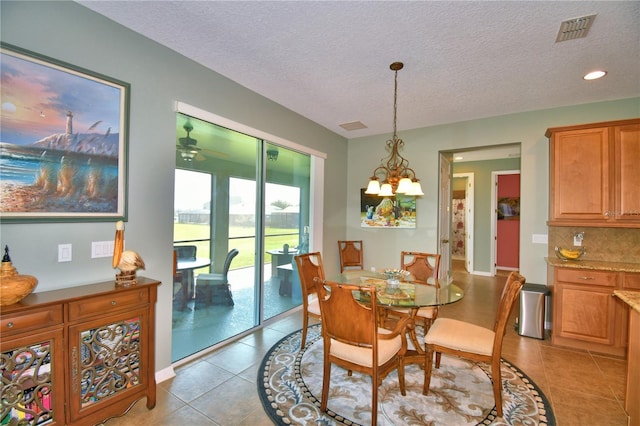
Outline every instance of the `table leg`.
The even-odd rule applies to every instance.
[[[282,275],[280,279],[279,294],[281,296],[290,296],[291,294],[291,272],[287,270],[283,270]]]
[[[412,326],[408,331],[409,337],[415,349],[413,350],[408,350],[405,355],[404,360],[405,365],[408,364],[419,364],[422,368],[425,363],[425,351],[423,350],[421,342],[419,342],[416,332],[416,316],[419,308],[411,308],[410,315]]]

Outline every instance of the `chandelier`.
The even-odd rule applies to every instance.
[[[394,101],[393,112],[393,135],[392,139],[386,141],[386,150],[391,152],[386,162],[381,159],[381,165],[376,168],[369,180],[368,186],[365,193],[382,196],[393,196],[397,194],[416,196],[424,195],[419,182],[413,169],[409,168],[409,161],[402,156],[399,152],[404,145],[403,140],[397,137],[397,72],[403,68],[403,63],[399,62],[395,62],[390,65],[390,69],[395,72]],[[382,184],[379,182],[382,178]]]

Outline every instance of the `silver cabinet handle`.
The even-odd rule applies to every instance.
[[[593,277],[583,276],[584,277],[580,277],[580,279],[585,280],[591,280],[595,279]]]

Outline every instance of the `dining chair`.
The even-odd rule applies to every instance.
[[[214,303],[217,298],[222,298],[225,303],[230,306],[234,305],[230,284],[228,280],[228,274],[232,261],[240,252],[236,249],[232,249],[227,254],[223,267],[223,271],[220,273],[205,273],[197,275],[197,287],[199,295],[197,295],[197,299],[200,298],[204,301],[206,307],[210,305],[208,304]]]
[[[414,278],[416,283],[427,285],[434,285],[439,288],[438,274],[439,275],[440,254],[406,251],[401,251],[401,269],[405,270],[410,272]],[[421,319],[425,334],[437,316],[439,307],[435,307],[422,307],[417,310],[415,317]],[[400,313],[409,313],[409,309],[394,309],[393,312]]]
[[[432,279],[437,280],[439,272],[440,254],[436,254],[410,251],[401,251],[401,269],[409,271],[417,281],[425,283],[431,278]]]
[[[301,254],[294,257],[296,264],[300,281],[303,306],[303,324],[302,331],[301,350],[305,348],[309,316],[310,317],[321,321],[321,316],[316,287],[314,282],[314,278],[325,279],[324,269],[320,252]]]
[[[397,369],[401,394],[406,396],[403,357],[407,348],[406,336],[409,319],[405,318],[398,322],[393,330],[378,328],[376,286],[362,286],[326,281],[315,278],[322,320],[322,334],[324,346],[323,377],[321,411],[327,411],[332,363],[347,370],[349,377],[354,371],[371,376],[372,391],[371,424],[377,425],[377,410],[378,388],[389,373]],[[365,294],[369,301],[367,307],[354,298],[354,291],[358,291],[360,295]]]
[[[349,270],[364,270],[363,253],[363,242],[360,240],[339,240],[338,242],[340,262],[340,272],[343,273]]]
[[[501,357],[502,345],[508,319],[514,304],[525,282],[525,277],[516,272],[511,272],[502,291],[493,330],[470,323],[450,318],[440,318],[436,319],[424,338],[426,348],[425,355],[425,376],[423,394],[427,395],[429,390],[432,371],[433,355],[435,351],[435,366],[439,369],[442,353],[490,364],[495,404],[498,416],[503,417],[502,402]]]

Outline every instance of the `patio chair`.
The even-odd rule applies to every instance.
[[[238,249],[233,249],[228,252],[225,260],[222,273],[211,273],[199,274],[197,278],[198,297],[203,300],[206,307],[213,303],[217,303],[218,299],[229,306],[233,306],[234,303],[228,279],[228,274],[232,261],[239,253]]]

